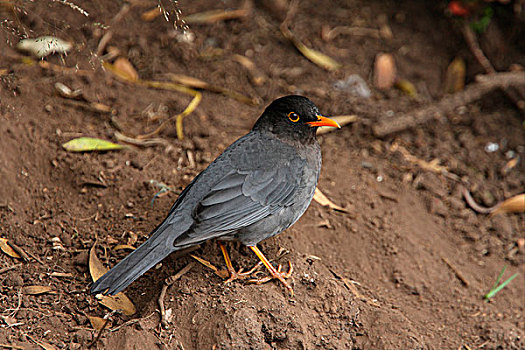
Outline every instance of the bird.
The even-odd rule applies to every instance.
[[[167,216],[152,232],[146,241],[91,285],[90,294],[114,295],[122,291],[143,274],[173,252],[200,244],[211,239],[216,239],[223,254],[230,277],[227,282],[245,278],[250,272],[235,271],[224,242],[235,240],[250,248],[268,270],[270,275],[264,281],[277,279],[293,294],[293,289],[285,279],[290,278],[293,268],[290,261],[288,272],[281,271],[281,265],[276,269],[257,247],[259,242],[276,235],[293,225],[304,213],[312,200],[317,184],[321,168],[321,149],[316,137],[316,131],[320,126],[340,127],[336,121],[321,115],[314,103],[306,97],[298,95],[289,95],[277,99],[268,105],[251,130],[228,147],[183,190],[171,208]]]

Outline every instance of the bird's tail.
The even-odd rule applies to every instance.
[[[95,294],[102,293],[108,295],[113,295],[120,292],[156,264],[161,261],[171,253],[176,250],[173,245],[173,239],[171,230],[161,224],[153,235],[149,239],[96,281],[93,284],[90,289],[91,294]]]

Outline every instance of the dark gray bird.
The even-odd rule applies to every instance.
[[[94,283],[90,289],[93,294],[102,293],[112,295],[121,291],[172,252],[199,244],[214,238],[218,240],[225,259],[231,280],[246,277],[247,273],[238,272],[234,270],[226,249],[221,241],[238,240],[252,249],[269,271],[272,278],[279,279],[293,295],[293,290],[285,279],[290,276],[292,268],[287,272],[281,272],[281,268],[276,269],[255,245],[259,242],[282,232],[298,220],[310,204],[317,184],[321,166],[321,150],[316,138],[316,129],[321,126],[340,127],[336,122],[320,115],[318,108],[306,97],[291,95],[274,100],[259,118],[250,132],[233,143],[186,187],[174,204],[165,220],[155,228],[149,239]]]

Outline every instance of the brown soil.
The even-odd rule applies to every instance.
[[[139,17],[158,2],[131,8],[120,21],[113,21],[122,3],[101,1],[79,3],[89,18],[57,1],[23,2],[24,10],[0,30],[2,59],[0,69],[9,69],[0,79],[0,235],[30,254],[29,260],[0,275],[0,345],[33,348],[50,344],[56,348],[85,348],[97,335],[85,315],[102,317],[110,311],[87,293],[91,278],[87,266],[89,250],[98,238],[98,256],[111,267],[128,252],[111,248],[138,234],[137,247],[163,218],[183,187],[231,142],[248,131],[266,104],[278,96],[296,92],[310,97],[326,115],[357,114],[360,120],[352,125],[321,137],[324,164],[319,187],[332,201],[348,209],[349,213],[335,212],[314,202],[302,219],[287,232],[261,243],[262,251],[278,262],[293,261],[295,296],[291,299],[278,283],[256,285],[239,282],[227,284],[200,263],[169,288],[164,302],[173,315],[167,328],[159,327],[158,299],[164,280],[194,260],[188,254],[166,259],[161,266],[150,271],[124,291],[138,307],[135,316],[116,315],[95,346],[104,349],[525,349],[525,290],[524,213],[488,217],[471,211],[463,201],[458,181],[422,169],[389,148],[395,141],[426,162],[438,158],[442,165],[468,182],[476,200],[488,207],[525,189],[525,135],[522,116],[499,91],[445,119],[384,139],[373,138],[369,126],[387,114],[408,111],[441,98],[443,72],[456,54],[467,58],[469,80],[481,71],[452,23],[439,7],[426,7],[418,2],[351,1],[320,7],[317,1],[302,1],[290,27],[307,44],[343,62],[343,68],[331,74],[308,61],[278,32],[283,13],[270,6],[256,5],[250,18],[189,27],[196,39],[191,43],[177,42],[173,24],[160,17],[149,23]],[[149,107],[167,106],[169,116],[181,112],[191,99],[187,95],[123,83],[102,69],[95,55],[105,24],[114,33],[109,43],[131,61],[142,79],[167,80],[167,73],[185,74],[262,99],[261,106],[249,106],[222,95],[205,92],[198,108],[184,120],[185,140],[178,141],[173,125],[159,135],[166,144],[104,153],[67,153],[60,145],[78,135],[112,139],[117,125],[129,136],[149,132],[161,123],[142,113]],[[371,84],[372,61],[378,52],[393,52],[400,75],[414,83],[421,95],[415,100],[398,91],[374,92],[370,99],[354,97],[333,87],[335,81],[357,73]],[[83,72],[54,71],[23,62],[13,47],[24,27],[31,36],[52,34],[75,42],[75,49],[66,57],[50,56],[45,60],[60,66],[79,67]],[[393,33],[393,40],[343,35],[328,43],[319,38],[322,25],[352,25],[376,28],[386,19]],[[54,85],[57,81],[81,90],[86,99],[111,106],[117,112],[112,118],[57,95]],[[233,53],[248,55],[270,80],[260,87],[253,87],[245,70],[231,58]],[[180,2],[183,15],[214,8],[239,8],[240,1]],[[504,279],[517,272],[519,276],[489,302],[482,300],[504,265],[508,266]],[[252,266],[257,258],[246,249],[233,244],[229,246],[235,266]],[[193,252],[220,267],[224,263],[217,245],[212,241]],[[512,45],[513,36],[504,33],[508,63],[525,63],[523,54]],[[56,294],[28,295],[20,293],[24,285],[51,285]],[[500,173],[511,150],[523,160],[505,176]],[[151,202],[158,190],[149,180],[165,183],[176,190]],[[0,253],[0,269],[22,262]],[[203,60],[208,48],[222,48],[222,55]],[[483,149],[488,142],[498,142],[500,149],[490,154]],[[53,237],[58,237],[64,249],[53,249]]]

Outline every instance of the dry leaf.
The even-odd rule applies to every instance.
[[[347,210],[335,204],[331,201],[317,188],[316,189],[313,198],[318,203],[323,206],[327,206],[332,209],[335,210],[343,212],[348,212]]]
[[[222,10],[213,10],[194,14],[184,17],[184,22],[188,24],[199,24],[212,23],[227,20],[245,17],[249,15],[250,13],[249,9],[243,8],[245,9],[230,10],[226,11]]]
[[[417,90],[413,84],[409,81],[405,79],[399,79],[397,80],[396,80],[394,85],[395,87],[411,97],[416,97],[417,95]]]
[[[287,27],[284,22],[280,29],[284,37],[291,41],[302,54],[308,59],[312,62],[321,67],[325,69],[330,71],[334,71],[340,68],[342,65],[330,57],[318,51],[309,48],[300,41]]]
[[[355,122],[359,118],[355,115],[340,115],[342,116],[337,116],[331,117],[329,118],[335,121],[342,127],[346,125]],[[337,130],[337,128],[331,127],[319,127],[317,131],[317,135],[321,135],[332,131]]]
[[[396,70],[394,58],[391,54],[378,54],[375,61],[374,68],[374,83],[377,88],[385,90],[390,89],[394,84],[396,77]]]
[[[29,295],[37,295],[47,293],[56,294],[56,290],[55,292],[52,287],[48,286],[30,285],[32,286],[26,286],[22,288],[23,295],[24,294]]]
[[[8,240],[4,238],[0,238],[0,248],[3,252],[12,257],[15,258],[21,259],[21,256],[15,251],[14,251],[12,247],[7,244]]]
[[[510,198],[495,206],[495,209],[491,212],[491,216],[500,214],[504,213],[525,212],[525,194],[521,194]]]
[[[136,248],[130,245],[126,244],[121,244],[116,246],[112,249],[117,250],[126,249],[135,250]]]
[[[450,64],[447,69],[445,80],[444,89],[445,93],[453,93],[464,90],[466,71],[465,63],[463,59],[456,57]]]
[[[90,272],[93,282],[95,282],[107,272],[108,270],[100,261],[97,256],[95,251],[96,243],[95,243],[91,249],[90,251],[89,262],[89,268]]]
[[[101,151],[120,150],[126,147],[123,145],[116,144],[112,142],[100,139],[88,137],[78,137],[80,138],[73,139],[63,144],[62,147],[68,151],[73,152],[82,152]]]
[[[139,77],[137,72],[133,66],[129,61],[129,60],[123,57],[118,57],[115,61],[113,65],[115,69],[119,72],[119,76],[124,78],[125,80],[134,82],[138,81]]]
[[[127,315],[133,315],[136,311],[135,307],[131,301],[124,293],[121,292],[113,296],[108,296],[100,294],[96,296],[98,297],[100,303],[105,306],[113,310],[122,310],[123,313]],[[89,263],[89,267],[90,273],[92,277],[93,282],[97,281],[101,277],[107,272],[107,270],[100,261],[97,256],[95,250],[96,242],[90,250]]]
[[[92,316],[86,315],[90,322],[92,326],[95,330],[100,331],[104,326],[106,322],[107,321],[103,318],[95,316]],[[109,327],[112,325],[108,324],[107,327]]]
[[[126,315],[130,316],[136,313],[136,309],[134,305],[128,297],[124,293],[120,292],[115,295],[111,296],[103,295],[99,294],[97,297],[100,303],[105,306],[112,310],[120,310]]]

